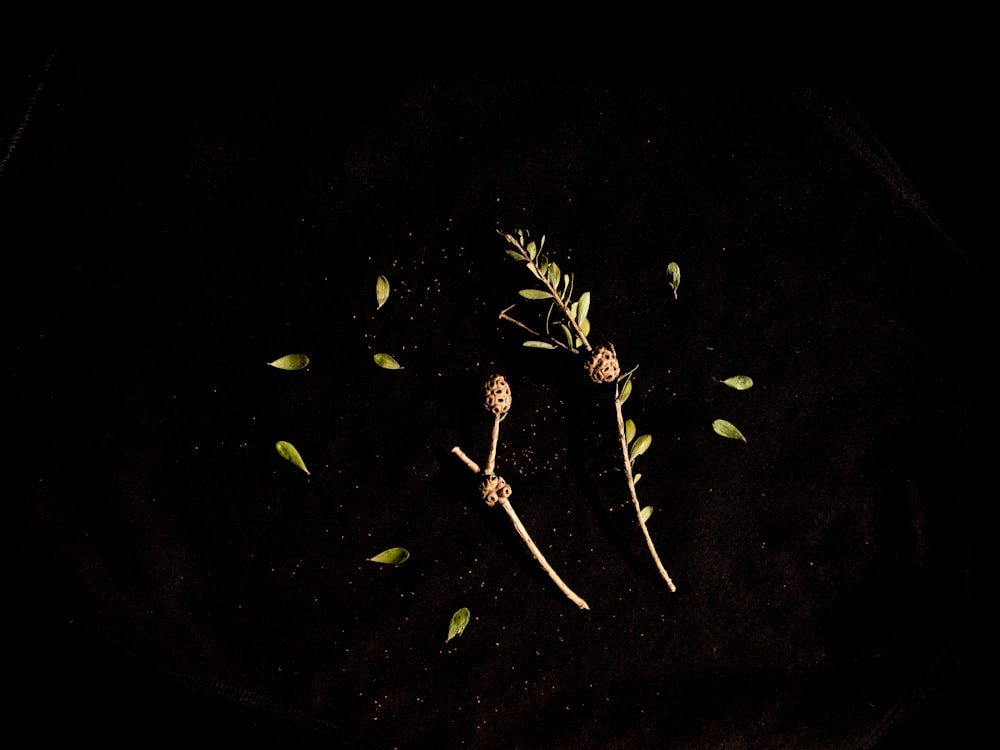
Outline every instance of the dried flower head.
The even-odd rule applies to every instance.
[[[502,375],[494,375],[487,383],[485,389],[485,408],[497,416],[507,413],[510,409],[512,400],[510,386]]]
[[[605,346],[600,346],[594,352],[592,356],[585,366],[588,376],[596,383],[612,383],[620,376],[620,365],[614,350]]]
[[[483,500],[487,503],[488,506],[492,506],[502,499],[508,499],[512,494],[512,488],[503,478],[493,474],[484,477],[480,485]]]

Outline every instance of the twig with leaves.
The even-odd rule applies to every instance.
[[[592,381],[603,386],[614,384],[614,401],[618,433],[627,484],[638,522],[655,565],[672,593],[677,589],[661,560],[647,526],[645,516],[637,495],[636,484],[640,475],[633,474],[634,461],[648,449],[651,439],[649,434],[635,437],[633,424],[623,418],[622,406],[631,393],[633,369],[623,374],[614,346],[610,343],[593,348],[589,340],[591,294],[584,292],[575,297],[575,280],[573,275],[565,272],[543,252],[545,237],[535,242],[524,229],[511,234],[497,231],[510,245],[506,253],[515,260],[524,264],[540,286],[520,290],[519,295],[526,300],[549,301],[549,306],[544,318],[543,331],[537,331],[510,314],[516,305],[512,305],[501,311],[499,318],[527,332],[533,337],[523,342],[524,346],[543,349],[562,349],[573,354],[586,356],[585,371]],[[669,269],[675,296],[680,273],[675,263]],[[630,435],[627,425],[632,427]]]
[[[533,540],[512,506],[509,499],[512,494],[512,488],[504,479],[496,474],[495,470],[500,423],[510,409],[512,400],[510,386],[502,375],[494,375],[486,384],[485,406],[493,415],[491,443],[486,464],[483,468],[465,454],[460,447],[456,446],[451,450],[470,470],[481,476],[480,489],[484,501],[491,507],[498,504],[504,509],[514,526],[516,531],[527,546],[535,559],[564,594],[580,608],[589,610],[588,603],[569,588],[548,562]]]

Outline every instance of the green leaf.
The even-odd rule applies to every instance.
[[[677,297],[677,291],[680,281],[680,268],[676,262],[672,262],[668,264],[667,271],[669,278],[669,284],[674,294],[675,300]]]
[[[391,370],[402,369],[402,366],[390,355],[383,353],[378,353],[374,355],[374,360],[377,365],[382,368]]]
[[[577,303],[577,307],[575,313],[577,323],[582,327],[588,316],[591,300],[590,292],[584,292],[580,297]]]
[[[527,299],[538,300],[551,298],[551,294],[547,291],[535,289],[523,289],[519,291],[519,295]]]
[[[741,375],[737,375],[721,381],[724,384],[736,390],[747,390],[753,386],[753,381],[749,376]]]
[[[625,403],[625,402],[631,394],[632,390],[632,383],[631,378],[625,382],[625,384],[621,387],[618,400],[620,405]]]
[[[531,348],[550,349],[557,349],[556,345],[551,343],[537,340],[529,340],[524,342],[523,341],[523,346]]]
[[[286,441],[277,441],[276,446],[277,452],[284,458],[303,471],[308,475],[310,473],[297,449],[290,443]]]
[[[636,458],[645,453],[650,446],[652,439],[651,435],[647,434],[643,434],[636,438],[631,447],[630,454],[630,460],[634,462]]]
[[[279,369],[291,371],[300,370],[306,367],[310,361],[307,355],[299,354],[286,355],[268,363],[269,366]]]
[[[529,258],[534,260],[537,254],[538,250],[536,243],[533,241],[529,241],[526,246],[526,250]]]
[[[653,507],[647,505],[640,510],[640,516],[644,522],[648,521],[653,511]]]
[[[716,419],[712,424],[713,430],[718,434],[724,437],[747,442],[743,434],[731,423],[722,419]]]
[[[369,561],[383,564],[398,565],[403,563],[410,558],[410,554],[407,549],[400,547],[393,547],[383,551],[373,557],[366,559]]]
[[[470,620],[470,609],[463,607],[456,611],[453,615],[450,622],[448,632],[447,642],[456,637],[460,636],[464,631]]]
[[[377,309],[380,309],[386,302],[390,293],[390,285],[388,279],[383,275],[377,276],[376,285],[376,293]]]
[[[638,484],[642,476],[642,473],[635,473],[633,476],[633,484]]]
[[[549,262],[546,273],[549,282],[554,288],[558,288],[561,278],[561,270],[555,262]]]
[[[624,428],[626,440],[627,443],[631,443],[636,433],[636,427],[634,421],[630,419],[626,419],[624,423]]]

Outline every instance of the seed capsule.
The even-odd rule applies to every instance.
[[[480,485],[483,500],[486,502],[488,506],[492,506],[502,499],[508,499],[512,494],[512,488],[503,478],[492,474],[484,477]]]
[[[585,366],[588,376],[596,383],[612,383],[620,376],[620,364],[613,349],[600,345],[594,352],[591,358]]]
[[[499,416],[508,412],[511,406],[512,399],[510,386],[502,375],[494,375],[487,383],[485,389],[485,408],[495,415]]]

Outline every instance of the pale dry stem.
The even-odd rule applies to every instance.
[[[635,486],[635,482],[629,452],[628,442],[626,437],[618,385],[616,383],[615,394],[615,405],[620,442],[623,456],[625,473],[631,497],[640,527],[643,533],[649,550],[656,566],[671,592],[675,592],[676,588],[668,573],[662,563],[642,515],[641,508]]]

